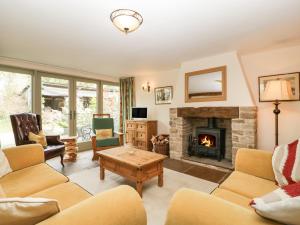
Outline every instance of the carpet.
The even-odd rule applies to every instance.
[[[150,180],[144,184],[143,189],[143,200],[144,204],[147,214],[148,225],[163,225],[166,217],[168,206],[172,197],[177,190],[184,187],[208,193],[211,193],[216,187],[217,189],[218,184],[181,173],[165,168],[164,171],[164,187],[157,187],[157,177]],[[71,181],[78,184],[88,191],[92,194],[96,194],[124,184],[134,187],[134,183],[116,174],[112,173],[108,171],[105,171],[105,180],[101,181],[99,178],[99,167],[93,168],[84,170],[80,172],[75,173],[68,176]]]

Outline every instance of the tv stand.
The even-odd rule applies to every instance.
[[[152,151],[153,147],[151,141],[152,135],[157,135],[157,120],[147,120],[144,119],[140,120],[126,120],[126,144],[128,144],[133,146],[139,149],[145,150]]]

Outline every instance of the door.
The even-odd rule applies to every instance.
[[[114,129],[115,131],[119,131],[120,121],[120,89],[118,84],[106,83],[104,83],[102,87],[103,91],[103,113],[108,114],[114,119]]]
[[[135,141],[135,131],[133,130],[127,130],[126,133],[126,143],[129,145],[135,146],[136,142]]]
[[[78,137],[78,141],[80,142],[84,142],[91,141],[92,131],[92,120],[93,116],[97,111],[97,83],[90,82],[76,81],[76,107],[75,118],[74,118],[76,122],[76,132]]]
[[[70,110],[70,80],[55,77],[41,76],[41,105],[42,125],[43,129],[47,135],[70,135],[70,121],[72,118],[72,113]]]

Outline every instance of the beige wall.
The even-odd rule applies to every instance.
[[[262,51],[257,53],[247,54],[240,57],[246,77],[249,82],[255,101],[255,103],[258,107],[258,144],[259,148],[273,150],[275,141],[274,118],[273,112],[274,107],[272,103],[260,103],[258,100],[258,76],[294,72],[300,72],[300,45]],[[300,101],[295,102],[285,102],[280,104],[281,113],[279,115],[279,144],[288,143],[300,137]]]
[[[159,133],[169,133],[169,108],[174,107],[193,106],[191,107],[204,106],[248,106],[257,105],[258,109],[258,148],[270,150],[274,148],[275,139],[273,106],[271,103],[258,103],[258,76],[300,71],[300,45],[284,47],[238,56],[235,52],[231,52],[205,58],[184,62],[181,65],[178,69],[152,74],[145,76],[136,76],[136,98],[137,106],[146,106],[149,110],[149,118],[158,120]],[[189,103],[184,103],[184,73],[201,69],[219,66],[227,64],[228,74],[228,96],[227,101],[221,102]],[[279,144],[287,143],[299,137],[300,131],[300,101],[295,102],[288,102],[280,104],[281,113],[279,116]],[[166,86],[171,84],[174,88],[174,97],[171,105],[160,105],[156,106],[154,103],[154,94],[153,87]],[[152,88],[150,93],[142,91],[141,86],[148,81],[150,82]]]
[[[210,106],[254,106],[245,78],[242,71],[239,62],[236,52],[231,52],[199,59],[182,63],[181,67],[177,69],[148,75],[146,76],[136,76],[136,106],[144,106],[148,107],[148,113],[149,119],[154,119],[158,120],[158,133],[169,133],[169,108],[187,106],[191,107]],[[226,101],[207,102],[199,103],[185,103],[184,96],[184,73],[214,67],[227,65],[227,85],[228,89]],[[168,105],[155,105],[154,94],[153,87],[160,87],[162,86],[173,86],[174,90],[174,95],[172,104]],[[151,92],[149,93],[142,90],[142,85],[147,83],[148,80],[151,86]]]

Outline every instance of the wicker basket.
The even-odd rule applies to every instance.
[[[162,144],[153,144],[153,150],[157,153],[169,156],[169,143],[166,143]],[[158,136],[164,136],[166,138],[170,137],[168,136],[170,135],[164,134]]]
[[[154,151],[157,153],[169,156],[169,144],[158,144],[154,145]]]

